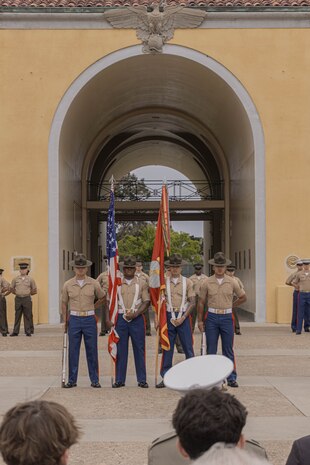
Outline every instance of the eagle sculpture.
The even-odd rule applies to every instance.
[[[122,9],[114,9],[110,11],[106,11],[103,15],[106,20],[115,28],[125,28],[136,29],[137,38],[143,42],[143,53],[161,53],[165,43],[173,38],[175,28],[183,28],[187,29],[199,27],[206,17],[206,12],[202,10],[196,10],[180,6],[169,6],[165,7],[159,3],[159,5],[144,7],[146,6],[129,7]]]

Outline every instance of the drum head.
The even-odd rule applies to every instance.
[[[182,392],[197,388],[211,388],[220,384],[230,375],[233,370],[233,364],[231,360],[221,355],[204,355],[190,358],[174,366],[165,374],[164,379],[165,386],[171,389]]]

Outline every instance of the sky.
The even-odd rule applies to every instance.
[[[188,178],[178,171],[171,168],[166,167],[162,166],[153,165],[139,168],[132,171],[139,179],[143,178],[146,180],[188,180]],[[197,237],[203,237],[203,221],[173,221],[171,223],[173,230],[180,232],[186,232]]]

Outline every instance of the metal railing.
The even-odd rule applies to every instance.
[[[224,182],[209,183],[208,181],[182,180],[168,180],[166,183],[169,195],[169,200],[174,201],[224,200]],[[138,201],[148,200],[159,201],[161,198],[162,180],[122,180],[114,182],[115,201]],[[103,182],[99,184],[95,184],[88,182],[88,200],[92,201],[96,200],[107,201],[109,200],[111,186],[109,182]]]

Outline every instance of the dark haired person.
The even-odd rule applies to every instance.
[[[309,465],[310,461],[310,435],[309,435],[298,439],[294,441],[289,455],[287,460],[286,465]]]
[[[70,447],[78,441],[80,434],[73,417],[64,406],[54,402],[43,401],[37,400],[16,405],[7,412],[4,417],[0,429],[0,449],[4,462],[8,465],[67,465],[68,461],[68,451]]]
[[[198,458],[214,444],[219,442],[243,448],[252,453],[263,458],[268,458],[265,451],[255,440],[244,440],[243,429],[246,423],[247,413],[246,409],[240,401],[230,394],[215,387],[210,390],[202,388],[190,390],[179,401],[172,418],[172,422],[175,432],[168,433],[153,441],[148,452],[148,465],[160,465],[164,463],[171,465],[188,465],[190,461]]]
[[[149,388],[148,384],[146,380],[145,339],[145,327],[143,315],[150,303],[150,297],[147,283],[145,280],[141,280],[135,275],[136,271],[136,258],[130,255],[124,257],[123,268],[123,275],[121,284],[118,288],[118,316],[115,328],[119,338],[117,345],[117,357],[115,374],[116,379],[112,386],[114,388],[120,388],[125,386],[128,358],[128,351],[129,337],[131,340],[134,357],[138,387],[143,388]]]
[[[246,423],[247,413],[246,409],[235,397],[216,388],[211,390],[195,389],[188,392],[179,402],[172,418],[172,423],[178,437],[180,450],[183,455],[195,459],[217,442],[223,442],[227,444],[239,445],[240,447],[244,447],[244,438],[242,431]]]

